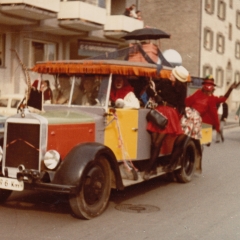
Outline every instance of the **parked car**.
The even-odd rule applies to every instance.
[[[3,137],[4,132],[5,122],[7,117],[2,115],[0,115],[0,137]]]
[[[17,108],[19,105],[21,101],[24,97],[24,95],[22,94],[5,94],[7,95],[2,95],[0,98],[0,114],[4,115],[5,116],[9,116],[17,113]]]

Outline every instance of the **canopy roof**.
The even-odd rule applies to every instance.
[[[117,60],[71,60],[69,61],[61,61],[43,62],[39,62],[34,66],[32,70],[39,73],[50,74],[67,74],[71,75],[82,74],[117,74],[129,76],[139,76],[156,77],[167,78],[171,72],[171,68],[165,66],[158,74],[155,64],[132,62]]]

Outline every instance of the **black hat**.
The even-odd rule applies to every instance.
[[[214,86],[216,86],[216,84],[214,84],[214,79],[212,75],[207,75],[203,80],[202,84],[204,85],[205,84],[210,84]]]

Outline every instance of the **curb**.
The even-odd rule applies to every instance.
[[[226,123],[226,125],[222,128],[225,129],[231,128],[238,127],[240,126],[239,123],[233,122],[228,122],[230,123]]]

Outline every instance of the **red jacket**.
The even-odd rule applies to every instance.
[[[218,97],[213,95],[209,96],[204,93],[203,93],[201,89],[199,89],[192,95],[186,98],[185,101],[186,106],[196,109],[200,114],[202,118],[202,122],[210,124],[217,130],[215,131],[219,131],[219,126],[220,124],[217,111],[217,106],[221,103],[226,101],[226,97]]]

